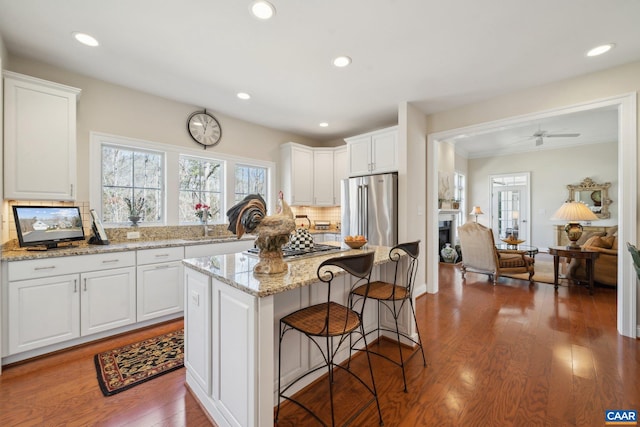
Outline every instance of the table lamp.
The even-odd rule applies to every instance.
[[[562,220],[569,221],[565,227],[565,231],[569,240],[571,243],[568,247],[575,248],[579,247],[577,243],[582,234],[583,228],[578,222],[581,221],[591,221],[598,220],[598,217],[583,203],[572,201],[566,201],[555,213],[551,219],[554,220]]]
[[[470,211],[470,215],[475,215],[475,220],[476,224],[478,222],[477,219],[478,215],[482,215],[484,214],[479,206],[473,206],[473,208],[471,212]]]

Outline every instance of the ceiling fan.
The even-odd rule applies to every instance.
[[[541,146],[544,142],[544,138],[565,137],[576,137],[580,136],[580,133],[550,133],[545,130],[538,130],[530,137],[535,138],[535,146]]]

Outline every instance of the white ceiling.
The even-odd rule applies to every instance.
[[[618,110],[613,107],[609,107],[549,117],[544,119],[526,121],[519,124],[506,127],[501,127],[497,130],[473,135],[462,134],[447,141],[455,144],[455,149],[458,154],[467,158],[493,157],[518,153],[566,148],[582,145],[618,142]],[[541,139],[537,136],[544,133]],[[578,136],[562,136],[569,134]]]
[[[10,53],[36,59],[89,76],[202,107],[231,116],[324,141],[347,136],[397,123],[397,105],[405,100],[413,103],[427,114],[442,111],[520,89],[600,70],[640,59],[640,1],[636,0],[303,0],[271,0],[278,12],[272,20],[263,22],[249,15],[249,0],[0,0],[0,33]],[[70,35],[74,30],[90,33],[100,41],[101,46],[93,49],[78,44]],[[593,46],[608,42],[616,43],[616,48],[602,57],[587,58],[584,53]],[[340,54],[353,57],[352,66],[340,70],[331,65],[331,60]],[[585,129],[562,124],[547,130],[570,129],[586,134]],[[242,101],[235,97],[240,90],[252,94],[252,100]],[[329,122],[328,128],[319,128],[319,122]]]

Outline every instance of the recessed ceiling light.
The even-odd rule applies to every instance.
[[[256,0],[251,4],[250,9],[253,15],[257,18],[263,20],[267,20],[271,18],[275,15],[275,8],[272,4],[265,0]]]
[[[611,50],[611,49],[616,45],[612,43],[608,43],[608,44],[601,45],[596,47],[592,49],[587,52],[587,56],[591,57],[600,55],[605,53]]]
[[[95,47],[99,46],[99,42],[93,37],[92,36],[85,33],[78,32],[74,32],[73,37],[79,42],[83,44],[91,47]]]
[[[327,127],[330,125],[326,122],[322,122],[318,124],[320,125],[318,126],[323,127]]]
[[[240,92],[236,94],[238,98],[243,100],[247,100],[251,98],[250,94],[244,92]]]
[[[334,66],[339,67],[344,67],[348,66],[351,62],[352,61],[350,57],[346,56],[338,56],[340,57],[336,57],[333,61]]]

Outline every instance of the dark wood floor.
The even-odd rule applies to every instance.
[[[640,409],[640,341],[621,337],[616,332],[616,294],[614,289],[597,288],[592,297],[585,288],[563,286],[555,293],[552,285],[538,284],[530,288],[528,282],[502,278],[497,286],[492,286],[485,275],[468,274],[464,285],[455,266],[443,265],[440,270],[440,293],[417,298],[417,309],[422,336],[425,343],[428,366],[424,368],[419,357],[411,359],[408,371],[409,393],[404,393],[399,369],[379,358],[372,359],[386,426],[603,426],[605,409]],[[103,397],[97,385],[92,358],[95,353],[179,328],[181,321],[4,369],[0,378],[0,425],[5,426],[186,426],[209,425],[208,420],[184,386],[184,368],[111,397]],[[283,409],[279,426],[314,425],[303,412],[290,405]],[[370,406],[352,425],[377,426],[376,408]],[[361,394],[337,396],[347,410],[357,405]],[[325,402],[324,389],[307,391],[309,399]],[[356,360],[357,369],[364,369],[363,358]],[[338,409],[340,417],[346,411]]]

